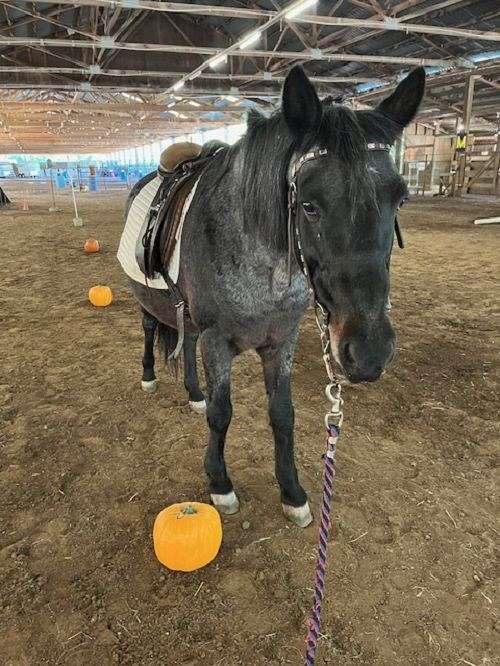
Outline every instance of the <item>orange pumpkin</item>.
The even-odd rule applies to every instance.
[[[222,528],[220,516],[215,508],[207,504],[195,502],[184,502],[171,505],[160,512],[156,518],[153,529],[153,537],[154,549],[156,556],[161,563],[170,569],[176,571],[190,572],[205,566],[215,558],[219,551],[222,540]]]
[[[113,299],[113,295],[111,289],[107,286],[98,285],[93,287],[89,290],[88,295],[90,301],[94,306],[99,307],[105,307],[111,304]]]
[[[100,247],[99,241],[95,239],[87,239],[84,244],[84,250],[87,254],[99,252],[101,248]]]

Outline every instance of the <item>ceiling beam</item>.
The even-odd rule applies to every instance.
[[[463,70],[454,70],[445,72],[432,76],[427,77],[426,82],[426,89],[447,85],[458,85],[462,87],[465,73]],[[361,101],[367,100],[382,95],[386,95],[397,86],[397,81],[391,81],[385,85],[370,91],[356,95],[355,99]],[[500,65],[500,63],[493,64],[489,62],[487,63],[480,63],[473,71],[474,74],[483,74],[495,71]],[[457,82],[448,81],[458,78]]]
[[[484,41],[500,42],[500,32],[488,31],[478,31],[442,26],[438,26],[426,24],[413,24],[405,22],[400,22],[398,19],[389,17],[383,20],[357,19],[334,17],[307,17],[307,23],[334,27],[344,27],[346,26],[359,29],[369,29],[387,31],[398,31],[408,33],[415,33],[441,35]],[[294,20],[301,21],[300,15]]]
[[[22,26],[30,24],[35,22],[40,19],[38,17],[34,17],[30,14],[28,17],[24,16],[12,21],[9,23],[5,23],[0,26],[0,31],[11,31]],[[64,12],[68,12],[74,10],[74,6],[70,5],[69,6],[59,7],[43,13],[40,15],[46,18],[50,18],[58,15]]]
[[[167,44],[139,43],[131,42],[115,42],[111,37],[97,37],[95,41],[49,38],[19,37],[11,37],[0,35],[0,45],[13,46],[28,46],[58,48],[71,48],[92,49],[99,48],[123,50],[186,54],[186,46]],[[269,57],[287,59],[294,59],[299,58],[312,61],[333,61],[366,62],[429,66],[446,66],[450,64],[450,60],[374,55],[365,55],[346,53],[325,53],[319,50],[312,49],[308,52],[284,51],[272,51],[248,49],[239,49],[231,54],[232,56],[243,57]],[[189,47],[189,54],[215,56],[221,53],[221,49],[210,47]],[[220,78],[224,77],[223,73]]]
[[[42,83],[35,84],[28,82],[22,83],[9,81],[0,83],[0,87],[4,90],[43,90],[66,91],[87,93],[92,92],[116,94],[121,93],[149,95],[157,95],[164,90],[159,86],[147,86],[119,84],[110,83],[106,85],[74,82],[70,84]],[[278,88],[256,89],[212,88],[197,87],[196,89],[183,89],[180,93],[183,98],[214,97],[221,97],[228,95],[244,99],[269,100],[278,98],[282,91]],[[455,71],[427,78],[427,85],[429,89],[435,86],[452,85],[461,85],[462,81],[443,83],[453,76],[463,77],[467,72],[463,70]],[[387,84],[368,92],[349,96],[359,101],[369,100],[382,95],[387,95],[398,83],[394,80],[390,80]],[[216,107],[212,107],[212,111],[223,110]],[[273,77],[273,81],[277,81],[279,77]],[[167,110],[163,103],[162,110]],[[474,69],[476,73],[482,70]],[[161,101],[156,96],[155,101]]]
[[[164,91],[163,87],[128,85],[116,85],[112,84],[102,85],[91,83],[58,84],[52,83],[35,84],[27,82],[21,83],[1,82],[0,86],[1,90],[17,90],[66,91],[86,93],[107,93],[111,94],[124,93],[146,95],[158,95]],[[203,88],[198,88],[194,90],[182,89],[182,98],[211,97],[215,98],[229,95],[244,99],[255,99],[264,101],[268,99],[277,99],[282,92],[277,89],[243,91],[230,88],[221,89]],[[212,111],[224,110],[213,106]],[[156,96],[155,101],[162,102]],[[163,103],[163,111],[167,110]],[[171,98],[172,94],[167,96]]]
[[[377,31],[373,30],[354,37],[351,29],[345,28],[337,31],[331,32],[322,38],[318,45],[325,52],[336,52],[345,47],[351,48],[354,43],[369,43],[368,40],[377,35]],[[391,17],[396,18],[402,22],[409,20],[414,17],[428,14],[434,11],[444,9],[445,11],[459,2],[464,5],[476,0],[445,0],[433,5],[428,5],[410,14],[400,14],[424,0],[406,0],[392,7],[390,11]],[[378,13],[367,17],[370,21],[377,19]],[[283,70],[283,64],[279,62],[274,69]],[[300,63],[303,62],[299,59],[295,62]],[[344,41],[338,41],[344,38]]]
[[[500,41],[500,33],[457,29],[450,27],[402,23],[397,19],[388,16],[385,20],[358,19],[346,17],[325,16],[308,14],[299,14],[292,18],[286,17],[286,8],[278,11],[272,11],[234,7],[168,2],[159,2],[151,0],[54,0],[39,0],[47,4],[61,4],[84,5],[96,7],[121,7],[127,9],[142,9],[152,11],[232,18],[264,19],[269,20],[282,15],[289,22],[297,22],[316,25],[335,27],[351,27],[361,29],[371,29],[387,31],[419,32],[425,34],[437,34],[453,36],[469,39],[488,41]],[[445,0],[445,3],[436,3],[442,6],[447,6],[455,4],[455,0]],[[26,2],[32,2],[32,0],[20,0]],[[427,11],[433,11],[432,5]]]
[[[90,39],[95,39],[96,35],[89,32],[83,31],[76,27],[70,26],[52,18],[47,14],[31,11],[22,7],[19,7],[5,0],[1,0],[1,4],[15,10],[26,14],[34,19],[47,22],[65,30],[69,29],[74,33],[81,35]]]
[[[72,74],[101,76],[126,77],[176,78],[185,73],[176,71],[167,71],[123,69],[109,69],[101,68],[97,71],[95,67],[69,67],[19,66],[0,66],[0,73],[14,73],[27,74],[31,73],[42,74]],[[203,72],[196,78],[221,81],[221,78],[230,81],[253,81],[284,82],[285,76],[274,76],[270,77],[263,73],[259,74],[219,74],[211,72]],[[376,82],[381,79],[370,77],[320,76],[309,76],[310,80],[317,83],[355,83]]]
[[[500,90],[500,85],[497,81],[493,81],[483,76],[479,76],[478,80],[498,90]]]
[[[109,114],[118,113],[122,115],[128,115],[136,112],[165,113],[165,105],[161,104],[145,104],[137,102],[132,102],[122,103],[116,102],[103,104],[99,104],[80,102],[76,102],[69,104],[64,102],[42,101],[35,100],[19,101],[4,100],[0,98],[0,113],[4,114],[13,111],[22,111],[26,110],[35,111],[39,110],[48,111],[66,111],[72,113],[76,112],[98,114],[98,113]]]
[[[455,5],[460,4],[459,10],[470,4],[477,2],[477,0],[443,0],[430,5],[425,4],[425,0],[423,0],[423,4],[425,5],[401,16],[401,20],[409,20],[438,11],[452,7]]]

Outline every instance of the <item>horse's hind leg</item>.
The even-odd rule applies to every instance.
[[[225,514],[232,514],[237,512],[239,508],[239,502],[234,492],[232,483],[228,475],[224,459],[224,450],[226,435],[232,416],[232,408],[230,396],[230,388],[231,368],[234,352],[227,341],[217,331],[209,329],[201,334],[202,353],[207,383],[207,419],[209,427],[209,441],[205,456],[205,470],[209,479],[209,484],[212,502],[219,512]]]
[[[197,369],[196,350],[198,335],[186,332],[184,339],[184,381],[185,387],[189,395],[189,405],[192,410],[197,413],[206,413],[206,402],[203,394],[200,389]]]
[[[305,492],[299,482],[294,456],[294,412],[291,395],[290,378],[294,350],[297,337],[296,331],[281,347],[258,349],[263,365],[265,382],[268,399],[268,409],[275,442],[275,473],[280,486],[283,512],[287,518],[300,527],[306,527],[313,520]]]
[[[142,389],[149,393],[155,392],[157,388],[157,382],[154,370],[154,346],[155,334],[158,324],[158,320],[152,315],[144,309],[142,309],[142,324],[144,332],[144,352],[142,361],[143,371],[141,385]]]

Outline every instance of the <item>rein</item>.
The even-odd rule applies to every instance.
[[[288,276],[291,283],[291,270],[292,254],[295,253],[298,263],[308,282],[309,288],[313,295],[316,321],[321,341],[323,359],[329,381],[325,390],[326,396],[330,403],[330,407],[325,416],[325,427],[327,434],[326,451],[323,456],[324,464],[323,485],[319,537],[316,560],[313,601],[308,622],[308,627],[305,666],[314,666],[317,644],[321,628],[321,613],[325,584],[328,539],[331,522],[331,509],[334,488],[336,448],[343,420],[343,400],[341,396],[341,386],[334,369],[329,331],[329,312],[318,299],[303,252],[298,222],[297,199],[298,190],[297,179],[301,167],[306,163],[328,154],[328,149],[315,149],[303,155],[291,164],[289,176],[288,199]],[[390,151],[391,145],[382,143],[366,143],[367,151]],[[395,222],[395,231],[399,245],[402,246],[402,237],[396,217]]]

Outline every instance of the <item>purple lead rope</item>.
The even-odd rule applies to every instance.
[[[328,538],[331,521],[330,515],[333,496],[333,487],[335,476],[335,464],[336,444],[341,430],[335,425],[331,424],[327,426],[327,449],[324,458],[323,494],[322,501],[318,549],[316,561],[314,593],[311,613],[308,623],[307,645],[306,652],[305,666],[314,666],[315,657],[321,626],[321,612],[325,583]]]

